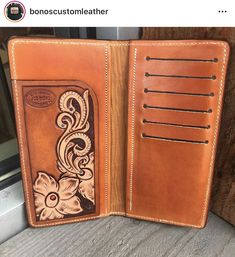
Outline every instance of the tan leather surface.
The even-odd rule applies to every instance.
[[[89,41],[83,41],[43,39],[25,39],[12,39],[9,44],[9,51],[14,93],[15,107],[21,158],[21,164],[23,177],[27,210],[30,224],[35,226],[39,226],[59,224],[73,221],[84,220],[98,216],[107,215],[108,209],[108,180],[109,158],[108,138],[109,122],[109,99],[108,66],[108,50],[107,43],[101,41],[97,43]],[[75,215],[57,218],[52,214],[47,221],[36,221],[34,201],[33,199],[32,183],[36,183],[36,172],[41,171],[46,171],[57,179],[59,175],[58,166],[56,162],[56,137],[58,141],[61,130],[55,125],[57,116],[59,113],[59,96],[64,92],[73,90],[81,94],[84,89],[75,89],[82,83],[85,88],[89,87],[94,100],[98,102],[94,104],[95,112],[98,118],[95,118],[95,143],[96,154],[95,158],[96,174],[96,184],[95,188],[96,200],[96,208],[95,213],[83,215],[79,213]],[[54,103],[48,107],[42,108],[28,105],[24,102],[26,92],[24,87],[25,83],[35,89],[41,89],[41,85],[46,86],[51,84],[59,86],[51,89],[55,99]],[[70,214],[74,211],[66,209]],[[28,131],[25,130],[25,120]],[[77,110],[79,112],[78,104],[76,102]],[[23,109],[26,108],[26,117]],[[26,136],[29,137],[27,143]],[[32,163],[32,167],[28,166]]]
[[[214,162],[220,117],[227,61],[229,54],[228,46],[225,42],[187,41],[132,41],[130,48],[130,71],[128,117],[128,160],[127,199],[126,203],[128,216],[157,221],[197,227],[203,227],[206,221],[212,174]],[[185,127],[179,125],[211,126],[208,129]],[[192,94],[209,94],[213,92],[214,96],[189,95]],[[210,62],[204,60],[212,60],[217,57],[219,62]],[[147,56],[154,58],[164,58],[158,59],[146,60]],[[145,76],[145,72],[159,76]],[[199,59],[205,61],[191,61],[186,59]],[[145,105],[158,107],[156,108],[145,108]],[[143,123],[144,119],[155,123]],[[170,77],[168,76],[190,76],[188,77]],[[145,87],[152,92],[144,92]],[[207,77],[217,76],[214,80]],[[203,112],[212,108],[212,112]],[[191,94],[174,94],[187,92]],[[161,121],[165,124],[155,124]],[[144,134],[153,137],[143,137]]]
[[[111,159],[110,166],[110,212],[114,214],[125,214],[125,203],[126,173],[126,166],[127,148],[126,144],[127,140],[127,118],[128,86],[128,76],[129,54],[129,43],[126,41],[117,41],[119,42],[112,41],[110,45],[111,73],[111,114],[110,118],[111,122],[111,128],[110,155]]]
[[[10,41],[9,50],[19,144],[27,210],[30,224],[34,226],[46,226],[79,221],[115,214],[156,221],[196,227],[203,227],[206,220],[219,124],[227,61],[230,52],[225,42],[195,41],[105,41],[26,38],[17,38]],[[147,56],[158,58],[167,58],[171,60],[146,60]],[[203,59],[204,61],[187,60],[185,59]],[[218,62],[213,62],[214,58],[218,58]]]

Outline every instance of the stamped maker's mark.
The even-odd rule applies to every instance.
[[[49,90],[45,89],[33,89],[26,93],[25,98],[26,101],[28,105],[33,106],[31,107],[43,108],[47,107],[51,105],[55,102],[55,97],[54,93]]]

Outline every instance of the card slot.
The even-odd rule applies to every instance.
[[[144,58],[147,56],[151,57],[166,58],[166,57],[178,59],[180,58],[187,59],[212,59],[217,58],[222,61],[221,50],[220,45],[214,44],[209,44],[210,47],[208,47],[208,44],[203,44],[199,43],[198,45],[196,44],[184,44],[184,43],[180,45],[180,40],[179,43],[176,43],[177,47],[171,46],[168,45],[170,44],[160,45],[151,45],[151,47],[146,46],[146,47],[141,46],[142,54]],[[170,39],[169,41],[161,41],[164,43],[171,43]],[[152,42],[150,41],[146,41],[150,44]]]
[[[207,144],[210,142],[207,140],[203,141],[189,140],[184,139],[172,138],[159,137],[159,136],[148,135],[143,133],[142,136],[143,138],[150,139],[161,140],[165,141],[169,141],[184,143],[199,144]]]
[[[143,119],[143,123],[149,124],[153,124],[163,126],[167,126],[180,127],[184,128],[197,129],[210,129],[210,125],[203,126],[197,125],[184,124],[180,123],[175,123],[163,122],[155,121],[151,120]]]
[[[209,154],[211,150],[211,144],[188,143],[164,140],[149,139],[147,138],[144,139],[139,136],[138,142],[135,146],[133,168],[135,172],[133,175],[132,194],[132,211],[137,214],[146,216],[150,213],[151,217],[162,218],[170,220],[174,219],[176,220],[179,216],[188,218],[190,213],[197,214],[196,218],[188,220],[198,220],[201,216],[201,203],[191,199],[201,199],[202,203],[204,199],[204,192],[198,189],[205,185],[207,181],[201,178],[205,178],[205,169],[210,163]],[[180,219],[180,221],[185,221],[185,219]]]
[[[213,110],[215,97],[211,96],[212,97],[206,97],[186,95],[166,93],[142,93],[143,100],[143,104],[146,104],[146,108],[148,106],[155,108],[154,107],[166,109],[170,108],[176,111],[178,111],[201,112],[205,113],[210,112],[209,109]]]
[[[154,90],[150,90],[152,89],[145,88],[144,91],[146,93],[150,93],[165,94],[181,95],[192,96],[210,97],[214,96],[214,93],[213,92],[207,93],[200,93],[184,92],[168,91]]]
[[[146,60],[149,61],[169,61],[186,62],[205,62],[214,63],[218,63],[218,58],[206,59],[202,59],[196,58],[198,59],[192,58],[179,58],[181,57],[175,58],[166,58],[160,57],[162,58],[156,57],[154,57],[146,56]]]
[[[215,92],[217,91],[217,86],[213,82],[215,81],[207,80],[193,80],[195,79],[187,80],[175,79],[167,78],[155,77],[151,77],[145,78],[145,76],[142,82],[144,88],[148,88],[150,90],[168,91],[181,92],[189,92],[202,94],[206,93]]]
[[[212,113],[212,109],[210,109],[210,108],[206,110],[192,109],[176,108],[170,107],[154,106],[149,105],[145,104],[144,103],[143,108],[147,109],[151,109],[166,110],[170,111],[183,112],[200,113],[208,114]]]
[[[141,126],[140,130],[140,134],[143,133],[150,136],[155,136],[157,137],[178,139],[193,141],[205,141],[210,139],[210,131],[212,130],[206,129],[199,129],[195,130],[194,128],[188,128],[176,126],[166,126],[158,125],[151,123],[145,123],[141,122],[140,126]]]
[[[217,48],[217,46],[216,45],[210,48],[210,49],[205,45],[200,45],[199,47],[195,46],[190,46],[180,45],[182,46],[177,46],[177,49],[173,48],[175,47],[164,46],[153,48],[144,49],[143,53],[143,57],[146,58],[146,57],[159,58],[166,59],[164,58],[178,59],[182,59],[209,60],[213,60],[214,58],[218,58],[218,61],[222,61],[221,52],[217,52],[215,48]]]
[[[188,124],[198,126],[205,126],[210,125],[211,127],[211,115],[206,115],[201,113],[197,113],[181,112],[173,112],[168,110],[148,109],[143,109],[142,116],[143,117],[147,120],[156,120],[156,118],[158,122],[171,123],[184,124]]]
[[[201,76],[185,75],[168,74],[161,74],[145,72],[145,77],[153,77],[170,78],[174,78],[187,79],[191,79],[208,80],[216,80],[216,75]]]
[[[176,78],[174,79],[180,78],[185,80],[186,79],[196,79],[197,81],[202,80],[207,80],[211,81],[216,80],[216,77],[219,76],[219,72],[221,67],[220,63],[216,64],[207,62],[201,63],[203,62],[176,62],[158,61],[152,62],[146,61],[143,63],[142,70],[144,74],[145,72],[147,77],[156,76],[154,77],[159,76],[165,78]]]

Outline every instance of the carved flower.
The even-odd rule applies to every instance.
[[[59,219],[64,217],[64,215],[71,214],[77,214],[84,210],[81,207],[79,198],[75,195],[77,191],[79,183],[78,179],[72,178],[65,178],[67,177],[62,178],[57,182],[53,177],[43,172],[39,172],[36,180],[33,187],[34,188],[35,204],[36,210],[36,214],[39,218],[39,220],[44,220]]]

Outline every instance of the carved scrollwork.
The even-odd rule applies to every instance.
[[[58,169],[61,175],[57,182],[54,177],[47,174],[47,172],[40,172],[34,183],[34,189],[36,212],[37,217],[41,220],[53,219],[58,218],[62,218],[66,215],[72,215],[80,213],[83,211],[80,198],[82,197],[90,201],[93,205],[95,204],[94,189],[94,154],[92,145],[93,143],[90,137],[89,132],[90,127],[89,120],[89,91],[86,89],[82,95],[74,91],[68,91],[61,95],[58,106],[59,106],[60,112],[56,119],[56,123],[58,127],[64,130],[58,141],[56,149],[57,157],[57,163]],[[44,186],[47,190],[42,190]]]

